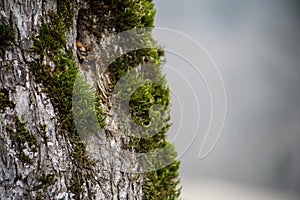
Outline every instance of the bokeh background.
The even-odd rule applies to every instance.
[[[181,77],[192,80],[193,69],[181,62],[180,58],[167,53],[167,65],[164,69],[172,91],[172,115],[173,125],[169,132],[170,138],[175,144],[179,151],[181,164],[180,175],[183,191],[183,197],[188,200],[269,200],[295,200],[300,199],[300,49],[300,2],[295,0],[154,0],[157,11],[155,26],[173,29],[187,34],[204,46],[218,66],[223,78],[227,93],[227,118],[221,139],[210,155],[204,159],[198,159],[199,148],[203,139],[203,133],[201,127],[197,136],[193,141],[195,129],[193,120],[197,118],[196,103],[200,104],[203,124],[207,124],[210,112],[206,108],[208,95],[201,79],[191,85],[196,92],[199,99],[193,101],[193,96],[189,97],[188,84]],[[192,145],[185,150],[192,139]],[[188,111],[190,115],[183,114]],[[180,116],[185,116],[183,120]]]

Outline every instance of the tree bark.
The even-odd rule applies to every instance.
[[[117,25],[99,17],[106,15],[108,10],[118,9],[105,1],[59,0],[29,0],[25,1],[13,0],[0,0],[1,41],[0,46],[0,168],[0,199],[142,199],[144,193],[143,188],[146,175],[139,173],[121,171],[122,159],[109,158],[112,146],[117,149],[123,148],[125,143],[129,141],[128,136],[121,132],[115,121],[115,114],[111,108],[109,97],[112,93],[113,81],[109,70],[103,67],[105,60],[103,56],[103,48],[106,34],[120,31]],[[84,140],[78,132],[72,111],[72,103],[73,87],[76,83],[76,73],[81,74],[88,82],[96,86],[96,92],[98,96],[99,114],[98,120],[106,123],[93,135]],[[84,46],[81,52],[76,46],[76,40],[80,41]],[[178,165],[175,174],[170,180],[176,182]],[[169,194],[169,199],[173,199],[177,194]]]

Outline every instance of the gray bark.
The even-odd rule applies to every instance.
[[[78,165],[72,155],[75,147],[67,134],[61,134],[60,125],[61,121],[48,94],[43,91],[43,85],[37,82],[31,70],[30,65],[38,55],[31,52],[30,48],[33,44],[32,36],[37,35],[41,25],[41,17],[51,10],[56,12],[57,6],[57,0],[29,0],[25,1],[11,0],[1,0],[0,5],[0,22],[9,25],[15,32],[15,38],[16,44],[5,49],[5,53],[0,59],[0,81],[1,95],[8,98],[0,107],[0,199],[134,199],[142,199],[142,189],[143,177],[120,171],[120,160],[101,160],[111,153],[109,150],[111,145],[120,148],[124,139],[114,124],[109,105],[106,95],[110,80],[100,67],[96,74],[93,70],[85,69],[86,64],[81,65],[77,60],[77,64],[82,74],[92,82],[98,84],[104,110],[108,114],[107,125],[97,134],[102,136],[100,145],[99,137],[93,140],[86,141],[86,155],[98,154],[98,160],[93,157],[88,158],[93,164],[88,167]],[[99,54],[96,39],[91,36],[89,32],[83,32],[77,24],[78,11],[81,6],[87,6],[80,3],[76,10],[73,27],[66,34],[66,47],[71,47],[76,58],[76,49],[75,45],[77,34],[81,34],[83,42],[93,43],[94,47],[89,54],[89,59],[99,61]]]

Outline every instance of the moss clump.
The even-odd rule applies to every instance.
[[[7,132],[10,133],[10,136],[12,140],[12,144],[15,145],[17,150],[18,150],[17,157],[22,161],[25,163],[29,164],[33,164],[35,160],[28,158],[30,157],[26,154],[25,154],[24,150],[27,149],[31,152],[37,152],[38,143],[37,140],[36,135],[33,134],[28,131],[25,127],[25,123],[22,123],[16,115],[14,119],[15,121],[15,128],[13,129],[7,127]]]
[[[88,169],[94,164],[89,160],[83,143],[76,130],[74,119],[72,113],[72,95],[73,87],[77,73],[76,65],[72,53],[66,46],[66,41],[65,34],[68,28],[72,25],[71,21],[72,12],[70,15],[49,13],[46,20],[42,20],[42,25],[38,36],[33,38],[34,43],[33,50],[40,56],[32,64],[32,70],[35,76],[36,80],[44,86],[44,91],[48,94],[60,120],[59,128],[61,134],[66,135],[70,140],[72,144],[72,150],[71,154],[76,165]],[[151,80],[156,81],[161,84],[146,84],[136,91],[132,96],[130,102],[130,114],[137,124],[146,125],[150,120],[149,115],[151,106],[155,104],[160,104],[164,110],[169,110],[169,90],[164,79],[160,66],[163,62],[163,50],[156,47],[155,42],[150,34],[146,34],[142,40],[152,44],[151,48],[135,50],[120,57],[108,67],[113,84],[116,84],[119,79],[127,72],[145,62],[155,66],[151,73],[147,72],[144,73],[145,77],[151,77]],[[91,28],[90,32],[99,38],[103,32],[107,30],[119,32],[140,27],[152,27],[154,19],[155,12],[153,4],[150,0],[104,0],[100,1],[96,0],[86,0],[89,6],[93,15],[97,17],[93,22],[98,25],[98,29]],[[144,174],[143,199],[175,199],[179,196],[180,191],[177,187],[179,182],[178,177],[179,161],[175,161],[163,168]],[[126,148],[133,148],[137,152],[148,152],[154,149],[170,146],[166,139],[166,133],[170,125],[166,120],[158,133],[152,137],[144,138],[132,138]],[[74,167],[71,184],[69,188],[78,198],[82,197],[83,191],[82,186],[85,181],[84,176],[77,167]],[[67,5],[73,1],[69,0],[67,4],[59,0],[58,9],[62,13],[70,11]],[[158,158],[172,160],[176,154],[173,148],[166,149],[166,158]],[[102,120],[101,115],[101,111],[98,115],[98,120]],[[165,118],[170,118],[167,112]]]
[[[9,47],[14,45],[15,41],[15,33],[13,29],[10,26],[0,23],[0,58],[2,58],[4,56],[5,52],[5,50]]]
[[[145,153],[160,149],[165,149],[164,154],[154,160],[153,164],[159,168],[160,168],[160,161],[169,162],[170,164],[160,169],[149,172],[144,174],[145,179],[143,187],[143,199],[175,199],[179,197],[180,193],[180,189],[178,188],[179,180],[178,178],[179,162],[175,160],[176,156],[176,152],[174,146],[167,141],[166,136],[167,131],[170,125],[167,121],[169,120],[169,111],[170,91],[165,82],[162,74],[161,73],[159,65],[152,65],[152,70],[144,72],[143,76],[148,77],[152,80],[159,82],[159,84],[148,83],[137,89],[131,97],[129,105],[130,107],[130,114],[135,123],[141,126],[148,126],[152,120],[155,122],[159,121],[159,122],[163,121],[163,124],[150,124],[155,127],[154,130],[159,130],[153,134],[153,129],[144,131],[142,138],[131,137],[128,147],[134,147],[135,151],[141,153]],[[151,115],[155,119],[150,119],[150,108],[156,104],[161,105],[160,109],[155,111],[155,116]],[[139,130],[132,129],[131,131],[136,135],[141,135]],[[126,91],[126,86],[123,87]]]
[[[75,0],[58,0],[57,3],[57,11],[58,15],[62,20],[62,21],[65,25],[67,29],[72,28],[73,24],[74,16],[75,18],[75,11],[77,7],[77,1]]]
[[[40,184],[39,188],[41,188],[45,189],[50,186],[53,185],[54,185],[57,180],[56,176],[53,174],[42,174],[39,179]]]
[[[39,55],[39,58],[34,61],[31,66],[37,82],[42,83],[44,87],[43,90],[48,94],[60,120],[60,130],[63,135],[65,131],[70,138],[76,145],[79,140],[76,131],[72,115],[72,95],[73,87],[77,73],[77,69],[72,52],[70,52],[65,48],[66,42],[65,36],[66,26],[61,18],[51,11],[47,16],[50,23],[43,21],[38,37],[33,38],[34,43],[32,50]],[[48,60],[53,62],[55,66],[50,66],[49,64],[45,64],[44,60]]]
[[[146,78],[152,81],[143,85],[135,91],[131,97],[129,106],[131,117],[136,124],[142,126],[149,126],[151,120],[149,116],[151,106],[157,104],[161,105],[160,110],[155,110],[154,121],[161,119],[162,123],[155,125],[154,130],[159,130],[155,135],[149,136],[153,133],[145,131],[146,137],[139,138],[131,136],[129,144],[127,144],[127,148],[134,148],[137,153],[146,153],[156,149],[161,149],[166,148],[164,156],[156,159],[159,160],[166,160],[171,161],[169,165],[160,169],[150,172],[144,173],[143,199],[177,199],[180,195],[180,190],[178,187],[179,181],[178,176],[179,162],[175,160],[176,154],[175,148],[167,140],[167,131],[170,126],[168,122],[169,118],[169,111],[170,91],[166,83],[164,76],[161,71],[161,66],[164,62],[164,51],[157,47],[156,43],[149,32],[146,31],[140,38],[144,43],[151,44],[150,48],[140,49],[124,54],[113,62],[108,68],[113,85],[117,83],[123,75],[129,71],[142,65],[146,68],[151,66],[151,70],[142,70],[138,72],[139,76]],[[137,1],[139,2],[132,0],[122,1],[115,1],[104,1],[105,5],[109,5],[112,23],[117,32],[133,29],[139,27],[148,27],[153,25],[155,11],[150,0]],[[128,91],[132,88],[131,83],[122,85],[122,90]],[[140,135],[139,130],[130,129],[134,135]]]
[[[84,20],[85,22],[87,17],[88,18],[87,22],[94,26],[85,27],[98,38],[101,38],[103,33],[106,31],[113,32],[120,32],[132,29],[132,28],[149,27],[154,27],[154,17],[155,13],[154,6],[152,2],[148,0],[111,0],[86,0],[90,8],[89,10],[84,9],[79,12],[79,18],[84,17],[78,21]],[[92,18],[86,13],[91,13]],[[92,28],[97,25],[97,28]]]
[[[31,63],[31,70],[33,73],[37,82],[43,84],[43,92],[47,93],[59,119],[59,134],[66,136],[72,145],[71,149],[72,149],[71,153],[75,166],[79,166],[88,169],[90,169],[93,164],[89,159],[83,142],[77,132],[74,121],[72,110],[72,99],[73,89],[78,71],[72,51],[66,46],[66,38],[65,36],[67,29],[70,25],[68,20],[53,12],[49,12],[47,16],[42,20],[42,24],[38,36],[33,37],[33,44],[32,51],[36,53],[40,57]],[[76,182],[72,181],[71,183],[70,190],[79,198],[82,191],[78,190]],[[73,175],[84,177],[78,168],[74,167]],[[44,141],[48,138],[44,137]],[[83,178],[78,180],[84,180]]]
[[[56,62],[55,64],[60,64],[57,69],[63,70],[64,65],[63,61],[67,61],[66,59],[73,61],[69,51],[69,54],[63,53],[64,48],[66,44],[66,39],[65,34],[66,30],[66,26],[58,15],[53,12],[49,12],[47,17],[49,21],[49,23],[44,22],[47,20],[42,19],[43,22],[39,31],[38,36],[34,36],[33,39],[34,44],[32,48],[32,51],[39,55],[39,59],[35,60],[34,66],[35,65],[41,66],[39,70],[43,70],[43,63],[44,59],[48,59],[52,60]]]
[[[130,112],[132,117],[136,124],[142,125],[145,126],[149,125],[151,120],[149,116],[150,116],[150,112],[149,112],[152,105],[157,104],[162,105],[165,111],[166,109],[167,111],[169,104],[169,90],[168,88],[164,88],[160,85],[151,83],[148,83],[137,89],[131,97],[129,105],[130,105]],[[158,115],[162,114],[164,114],[158,111],[157,111],[155,112],[159,112]],[[159,119],[154,119],[154,121],[157,120],[161,120]]]
[[[152,172],[148,172],[146,177],[145,178],[145,183],[143,187],[144,195],[143,194],[143,199],[150,199],[148,200],[157,199],[172,200],[177,199],[180,195],[180,189],[177,189],[177,185],[178,186],[180,182],[178,179],[174,179],[174,177],[178,177],[179,166],[179,162],[175,161],[174,162],[167,166],[161,169]]]
[[[43,124],[38,125],[40,126],[40,133],[42,140],[42,142],[46,145],[47,145],[48,135],[47,137],[46,130],[46,126],[47,125]]]
[[[0,110],[4,110],[6,107],[13,108],[15,107],[15,104],[9,100],[9,94],[8,90],[4,89],[6,88],[1,88],[3,89],[0,89]]]
[[[99,128],[99,126],[103,128],[105,125],[105,117],[103,113],[103,110],[100,104],[100,99],[93,93],[95,93],[89,83],[85,79],[82,75],[78,75],[78,76],[74,85],[73,94],[73,111],[77,114],[73,117],[76,121],[76,127],[79,132],[80,130],[81,137],[85,138],[89,136],[94,133],[96,133]],[[96,113],[96,118],[95,116]]]
[[[81,195],[84,191],[82,187],[82,186],[84,182],[82,175],[81,175],[75,171],[74,171],[72,175],[71,181],[72,185],[68,188],[73,194],[76,194],[78,199],[80,198],[80,193]]]
[[[13,45],[13,44],[15,40],[15,34],[13,29],[7,25],[3,24],[0,24],[0,47],[1,49]]]

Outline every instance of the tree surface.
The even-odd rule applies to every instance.
[[[0,199],[174,199],[178,199],[180,192],[178,174],[179,162],[175,160],[176,153],[173,147],[166,139],[166,133],[169,127],[169,90],[161,70],[164,59],[164,53],[151,36],[151,30],[145,27],[152,27],[155,13],[154,6],[151,0],[26,0],[1,0],[0,6]],[[163,149],[163,153],[152,154],[157,149]],[[126,119],[131,119],[134,123],[127,123]],[[121,78],[130,72],[126,79]]]

